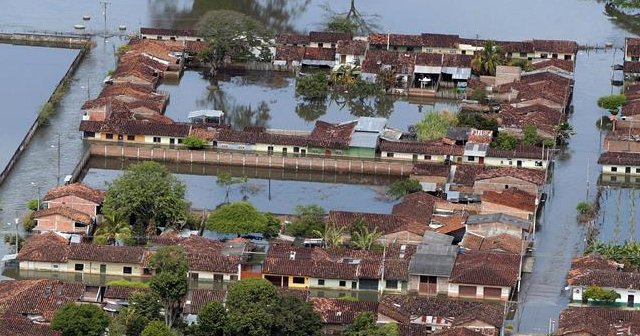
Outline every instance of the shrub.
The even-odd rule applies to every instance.
[[[596,286],[591,286],[583,291],[583,299],[590,299],[595,301],[608,302],[612,302],[619,298],[620,298],[620,294],[619,294],[614,290],[606,290],[600,287]]]
[[[199,137],[193,136],[188,136],[183,139],[183,145],[190,149],[203,149],[207,144],[207,140]]]
[[[326,75],[322,73],[317,73],[308,75],[298,78],[296,86],[296,93],[297,93],[307,98],[315,99],[316,98],[325,98],[328,94],[329,89],[329,85],[328,80]]]
[[[430,141],[440,139],[446,136],[447,131],[450,126],[455,126],[457,122],[456,114],[445,111],[441,112],[433,112],[429,113],[420,121],[416,125],[417,136],[419,141]]]
[[[487,98],[487,94],[486,90],[482,89],[474,89],[470,97],[471,99],[477,101],[481,103],[485,102]]]
[[[144,282],[132,281],[127,280],[123,279],[119,279],[121,280],[115,280],[107,282],[107,286],[125,287],[132,288],[139,288],[143,289],[144,288],[149,288],[149,284]]]
[[[422,191],[422,187],[419,181],[414,179],[401,179],[391,184],[387,192],[388,195],[398,199],[408,194],[417,192]]]
[[[500,132],[497,137],[495,141],[491,143],[491,146],[502,150],[511,150],[515,149],[518,143],[518,141],[514,136],[509,133],[505,132]]]
[[[40,203],[38,199],[32,199],[28,201],[26,205],[29,210],[33,211],[37,211]]]
[[[590,203],[586,202],[581,202],[577,204],[576,209],[580,214],[588,214],[592,212],[593,211],[593,207]]]
[[[29,211],[23,216],[22,220],[23,228],[24,228],[26,232],[30,232],[36,227],[37,223],[33,217],[33,211]]]

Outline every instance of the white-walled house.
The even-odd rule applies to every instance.
[[[604,152],[599,158],[598,162],[602,167],[602,174],[640,176],[640,153],[626,152]]]
[[[448,297],[508,301],[511,293],[517,285],[520,275],[520,255],[509,253],[478,251],[471,251],[458,255],[449,281],[448,292]]]

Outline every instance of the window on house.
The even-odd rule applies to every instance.
[[[417,154],[413,154],[412,159],[413,161],[417,161],[418,159],[418,155]]]
[[[132,274],[132,267],[123,267],[123,274]]]
[[[553,55],[552,53],[552,58],[555,59],[559,58],[558,57],[558,54],[554,53]]]
[[[170,144],[175,144],[175,138],[170,138]]]
[[[631,61],[636,62],[640,61],[640,57],[636,56],[632,57],[631,56]]]
[[[392,152],[387,152],[386,157],[394,157],[394,153]]]
[[[267,150],[268,152],[268,154],[273,154],[274,148],[273,146],[268,146]]]
[[[113,134],[109,133],[106,134],[106,139],[110,139],[109,140],[113,139]]]
[[[214,274],[213,278],[214,282],[223,282],[223,275],[221,274]]]
[[[177,142],[179,143],[177,144],[182,144],[183,143],[183,139],[181,138],[179,138]]]
[[[238,276],[236,275],[230,275],[230,281],[236,281],[238,280]]]
[[[127,135],[127,140],[130,141],[135,141],[135,136],[133,135]]]
[[[512,160],[509,160],[508,163],[509,165],[513,165],[513,164]]]
[[[355,281],[351,283],[351,288],[355,290],[356,288],[357,290],[357,281],[356,283]]]
[[[85,131],[84,133],[84,137],[87,138],[94,138],[95,136],[95,132]]]
[[[299,153],[300,152],[300,148],[298,147],[294,147],[293,150],[294,153]]]
[[[335,48],[336,46],[333,42],[331,45],[331,48]]]
[[[293,277],[293,281],[291,281],[295,284],[304,284],[305,282],[305,278],[303,277]]]
[[[53,269],[58,269],[59,267],[59,265],[58,264],[54,264],[52,265]]]
[[[466,50],[462,50],[461,53],[462,55],[466,55]]]
[[[431,155],[424,155],[423,159],[426,160],[431,160],[432,159]]]
[[[541,167],[543,166],[543,162],[541,161],[535,161],[535,166],[537,167]]]
[[[542,53],[540,57],[543,59],[546,59],[548,56],[548,54],[544,53],[543,54]]]
[[[394,51],[397,51],[398,49],[397,45],[396,47],[395,45],[393,48]]]
[[[159,143],[161,142],[161,138],[159,137],[153,137],[153,143]]]
[[[640,168],[636,168],[635,171],[636,173],[640,173]]]
[[[118,134],[118,141],[122,141],[124,138],[125,137],[121,134]]]
[[[617,167],[611,167],[611,172],[617,172]]]
[[[414,51],[414,47],[407,47],[407,52],[413,52]]]
[[[617,177],[615,176],[611,176],[610,179],[611,182],[617,182]]]
[[[564,60],[571,60],[572,58],[572,56],[570,55],[564,55]]]
[[[433,49],[429,48],[428,47],[425,51],[428,53],[432,53],[433,51]]]
[[[83,271],[84,267],[84,264],[75,264],[74,268],[76,272],[77,271]]]
[[[147,268],[143,268],[143,275],[150,275],[152,274],[151,269]]]
[[[323,48],[324,47],[323,43],[318,43],[318,48]]]
[[[512,53],[510,51],[508,54],[509,59],[510,58],[512,57]]]
[[[523,52],[522,52],[519,54],[521,58],[526,58],[527,57],[527,53]]]
[[[318,279],[318,285],[320,286],[324,286],[325,284],[325,280],[323,279]]]
[[[341,280],[340,282],[339,280],[339,286],[342,287],[346,287],[346,281]]]
[[[398,287],[398,281],[396,280],[386,280],[386,288],[393,289],[397,289]]]
[[[172,37],[174,36],[170,37],[171,42],[172,41],[175,41],[176,39],[176,37]]]
[[[475,161],[475,157],[473,156],[468,156],[467,159],[467,161],[472,162],[474,162]]]
[[[282,154],[286,156],[287,154],[287,148],[286,147],[282,149]]]
[[[162,36],[158,35],[157,38],[157,40],[162,40]]]

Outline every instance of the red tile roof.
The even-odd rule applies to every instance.
[[[560,314],[558,329],[555,335],[583,335],[606,336],[631,336],[640,334],[640,312],[638,311],[615,308],[587,307],[580,308],[572,307],[563,310]]]
[[[512,208],[530,212],[534,212],[536,209],[536,203],[535,205],[536,196],[515,188],[511,188],[501,192],[489,191],[485,191],[481,197],[482,202],[488,202],[501,205]]]
[[[420,163],[415,163],[412,170],[412,175],[423,176],[432,176],[443,177],[447,178],[449,175],[452,166],[440,164]]]
[[[439,233],[446,234],[452,233],[457,231],[465,229],[465,222],[469,215],[468,213],[460,213],[446,216],[433,216],[431,224],[442,225],[434,230]]]
[[[460,146],[443,144],[442,142],[429,142],[407,141],[393,141],[381,140],[379,146],[381,151],[400,153],[410,153],[430,155],[451,155],[458,156],[462,155],[464,151],[464,147]]]
[[[310,42],[327,43],[337,43],[342,40],[352,40],[352,33],[336,32],[317,32],[313,31],[309,33],[309,38]]]
[[[216,290],[204,289],[192,289],[188,294],[186,301],[187,303],[184,304],[184,314],[197,314],[201,310],[204,305],[210,302],[217,302],[221,303],[224,302],[226,295],[226,291],[220,289]]]
[[[104,294],[102,298],[109,299],[128,300],[130,296],[134,293],[141,292],[146,292],[150,290],[147,288],[137,288],[122,286],[107,286]]]
[[[359,40],[342,40],[337,43],[336,51],[338,54],[349,55],[365,55],[367,48],[367,42]]]
[[[369,49],[366,54],[365,60],[363,61],[362,68],[362,72],[367,73],[379,73],[384,69],[390,67],[398,74],[412,74],[414,69],[416,54],[413,52],[403,52],[380,50],[375,50]]]
[[[37,220],[37,219],[53,215],[58,215],[63,216],[74,221],[86,224],[89,224],[93,221],[90,215],[78,210],[72,208],[67,206],[56,206],[52,208],[43,209],[36,211],[32,214],[32,217]]]
[[[6,312],[3,316],[0,316],[0,335],[7,336],[63,336],[62,332],[53,330],[48,324],[40,324],[32,321],[27,317],[10,312]]]
[[[225,129],[218,132],[216,140],[220,142],[228,142],[252,144],[275,144],[282,145],[303,146],[307,146],[308,140],[307,136],[290,135],[270,133],[264,131],[260,132],[248,131],[238,131],[231,129]]]
[[[403,200],[403,201],[395,205],[392,210],[392,214],[405,217],[410,218],[419,223],[429,224],[431,221],[436,202],[442,200],[425,192],[418,192],[406,195]]]
[[[578,46],[577,42],[573,41],[563,40],[537,40],[533,40],[534,49],[538,52],[560,53],[567,54],[576,54],[578,50]]]
[[[368,35],[368,41],[370,45],[378,46],[382,46],[386,48],[387,44],[391,46],[397,46],[418,47],[422,46],[424,42],[422,36],[418,35],[394,34],[381,34],[373,33]]]
[[[80,124],[79,131],[86,131],[117,134],[130,135],[168,136],[171,137],[184,137],[188,136],[192,125],[185,123],[180,123],[170,124],[147,121],[139,120],[109,120],[104,122],[83,120]]]
[[[450,283],[491,286],[510,287],[515,286],[519,278],[520,254],[478,251],[474,251],[458,255],[455,262],[450,279]]]
[[[519,179],[541,186],[545,183],[545,172],[542,170],[520,168],[500,167],[492,168],[487,166],[486,168],[479,171],[475,177],[475,181],[479,181],[487,179],[491,179],[501,177],[513,177]]]
[[[140,27],[140,33],[146,35],[152,35],[175,36],[180,36],[197,37],[198,35],[196,30],[190,29],[172,29],[160,28]]]
[[[540,104],[536,104],[519,107],[514,107],[505,104],[500,112],[502,124],[505,127],[523,128],[528,125],[533,125],[538,129],[552,135],[556,135],[556,128],[563,119],[562,112],[557,110]]]
[[[640,73],[640,62],[625,61],[623,64],[623,70],[625,73],[636,74]]]
[[[70,252],[68,256],[68,260],[98,261],[101,262],[131,264],[142,264],[145,248],[141,246],[114,246],[90,244],[70,244]]]
[[[380,301],[378,309],[378,313],[391,318],[401,323],[410,323],[415,319],[422,316],[430,316],[444,320],[446,324],[453,326],[463,323],[470,320],[478,320],[486,323],[499,329],[503,323],[503,306],[499,304],[493,304],[437,297],[411,296],[401,295],[384,295]]]
[[[348,148],[350,144],[351,138],[357,124],[357,121],[348,122],[339,124],[333,124],[318,120],[315,124],[315,126],[309,137],[309,146],[324,148]]]
[[[605,165],[635,166],[640,166],[640,153],[622,152],[606,152],[602,153],[598,161],[598,164]]]
[[[625,40],[626,52],[625,56],[628,57],[640,57],[640,38],[628,37]]]
[[[80,283],[65,283],[55,280],[11,280],[0,282],[0,305],[7,311],[18,314],[25,315],[41,315],[45,320],[50,321],[55,311],[67,303],[76,302],[80,300],[85,291],[85,285]]]
[[[582,257],[574,258],[567,280],[568,284],[578,286],[594,286],[612,288],[618,288],[634,290],[640,289],[640,272],[626,271],[619,270],[617,263],[602,256],[592,254]]]
[[[276,46],[276,50],[274,58],[275,60],[288,61],[286,62],[296,61],[301,62],[305,55],[305,47],[301,46],[282,46],[278,45],[280,46]]]
[[[306,47],[304,53],[303,60],[324,61],[335,61],[336,49],[332,48],[314,48]]]
[[[45,233],[31,235],[27,240],[24,246],[20,250],[17,257],[17,260],[22,261],[47,262],[57,262],[61,263],[66,262],[69,251],[69,241],[58,234],[53,232],[49,232]]]
[[[293,44],[302,45],[308,45],[310,41],[309,35],[295,34],[277,34],[275,37],[275,41],[277,45],[289,45]]]
[[[422,41],[422,45],[426,47],[439,47],[456,48],[461,40],[458,35],[427,33],[421,34]]]
[[[523,250],[523,240],[506,233],[494,236],[484,237],[471,233],[466,233],[461,244],[465,248],[472,250],[490,251],[501,252],[505,252],[517,254],[521,254]]]
[[[370,312],[376,315],[378,304],[378,302],[372,301],[353,301],[330,298],[313,297],[309,300],[314,309],[320,316],[323,323],[328,324],[337,324],[342,325],[351,324],[357,316],[359,314],[363,312]]]
[[[406,231],[421,235],[427,230],[427,225],[423,224],[417,223],[409,218],[388,214],[387,214],[339,211],[330,211],[328,215],[328,224],[341,228],[344,228],[347,232],[355,221],[362,220],[365,222],[371,231],[375,229],[384,234],[388,234]]]
[[[104,200],[104,192],[100,190],[92,188],[81,183],[71,183],[73,184],[64,185],[56,187],[48,191],[43,198],[43,201],[50,201],[61,197],[70,196],[74,196],[99,204]]]
[[[535,70],[544,69],[550,67],[554,67],[573,73],[575,68],[575,64],[573,60],[553,59],[543,59],[543,60],[532,62],[532,65]]]
[[[487,157],[501,158],[508,159],[535,159],[539,160],[548,159],[546,153],[544,153],[543,148],[534,146],[527,146],[523,145],[517,147],[513,150],[502,150],[497,148],[489,147],[487,151]]]

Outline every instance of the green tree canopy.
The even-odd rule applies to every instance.
[[[627,100],[626,96],[623,94],[613,94],[606,96],[600,97],[597,102],[598,107],[609,110],[612,115],[617,115],[618,111],[620,107],[626,104]]]
[[[246,183],[249,179],[246,177],[242,177],[238,178],[234,177],[229,173],[224,171],[220,171],[217,175],[216,183],[221,186],[225,187],[225,203],[229,203],[229,195],[231,187],[236,184]]]
[[[225,326],[227,322],[227,315],[225,307],[219,302],[211,301],[213,302],[206,303],[198,312],[196,332],[195,331],[196,336],[223,336]]]
[[[472,62],[472,64],[481,74],[486,75],[494,76],[496,73],[496,67],[504,64],[504,54],[500,47],[496,45],[495,41],[487,41],[484,45],[482,50],[476,54],[476,56]]]
[[[401,179],[392,183],[387,190],[387,194],[392,197],[399,199],[409,194],[417,192],[422,191],[422,187],[419,181],[414,179]]]
[[[105,196],[103,207],[104,212],[117,214],[120,218],[133,219],[138,225],[136,235],[144,235],[151,220],[160,225],[170,225],[181,219],[185,219],[189,205],[185,198],[186,186],[164,167],[158,163],[150,161],[130,165],[120,177],[116,178],[109,186]]]
[[[319,99],[326,98],[328,94],[329,90],[329,83],[327,77],[324,73],[315,73],[308,75],[302,76],[297,79],[296,86],[296,93],[308,99]]]
[[[265,336],[269,336],[274,323],[274,318],[272,311],[278,301],[278,293],[275,287],[271,283],[264,279],[246,279],[235,283],[231,287],[228,292],[226,306],[227,310],[227,324],[225,330],[225,334],[232,335]]]
[[[184,248],[180,246],[162,246],[152,256],[149,262],[149,265],[156,270],[156,273],[168,272],[181,273],[187,273],[188,267],[186,256],[186,252]]]
[[[377,244],[378,239],[382,238],[382,234],[376,227],[371,231],[367,225],[361,225],[352,233],[350,242],[352,246],[356,249],[365,250],[370,250],[374,248]]]
[[[482,130],[490,130],[495,132],[498,131],[499,123],[495,118],[487,117],[480,113],[474,112],[460,112],[457,116],[457,125],[470,127]]]
[[[528,145],[537,145],[541,143],[541,139],[539,135],[538,136],[538,131],[536,127],[532,124],[528,124],[523,127],[523,141],[522,139],[523,144]]]
[[[267,233],[273,231],[268,227],[269,219],[267,215],[259,211],[251,204],[247,202],[237,202],[223,205],[214,211],[209,217],[207,221],[207,229],[222,233],[246,234],[251,233]]]
[[[188,281],[187,274],[188,268],[186,256],[184,249],[178,246],[166,246],[158,249],[152,257],[150,261],[150,266],[154,268],[157,273],[151,278],[150,287],[153,292],[159,299],[165,311],[165,324],[172,327],[182,299],[187,293],[188,289]]]
[[[342,334],[344,336],[398,336],[399,332],[396,324],[392,323],[382,326],[376,326],[376,317],[370,312],[364,312],[359,314],[354,320],[353,323],[348,326]]]
[[[423,119],[416,124],[416,129],[418,140],[423,141],[431,141],[440,139],[446,136],[448,128],[457,124],[457,119],[455,114],[447,111],[443,111],[439,112],[435,112],[427,113]]]
[[[206,139],[191,135],[184,138],[182,143],[185,146],[189,149],[200,150],[198,149],[203,149],[207,144],[208,143]]]
[[[324,232],[324,218],[326,214],[325,209],[318,205],[314,204],[310,204],[308,205],[297,205],[294,210],[295,218],[291,223],[287,225],[286,232],[288,234],[294,236],[308,237],[317,236],[317,232]]]
[[[273,311],[274,323],[271,334],[273,336],[315,336],[321,334],[321,330],[323,325],[319,315],[315,312],[311,303],[304,302],[293,296],[285,295],[280,297],[278,303]]]
[[[114,245],[117,241],[128,242],[132,237],[133,232],[130,224],[116,212],[104,212],[103,216],[104,220],[98,227],[95,233],[95,241],[100,244],[105,244]]]
[[[508,132],[502,131],[503,132],[499,132],[494,142],[491,143],[491,146],[502,150],[512,150],[516,148],[518,144],[518,139],[514,136]]]
[[[199,33],[207,43],[207,48],[201,55],[204,60],[210,62],[213,76],[224,64],[225,58],[230,57],[236,59],[242,59],[249,56],[253,48],[260,48],[271,38],[271,34],[262,23],[244,14],[238,12],[227,10],[216,10],[207,12],[197,24],[197,28]]]
[[[111,321],[104,311],[97,305],[68,303],[63,306],[55,312],[51,322],[51,328],[62,332],[64,336],[101,336]]]
[[[170,327],[159,321],[151,321],[144,329],[141,334],[141,336],[175,336],[176,334]]]
[[[613,302],[617,299],[620,298],[620,294],[613,290],[607,290],[597,286],[589,286],[584,290],[583,295],[583,299],[591,299],[595,301],[608,302]]]

